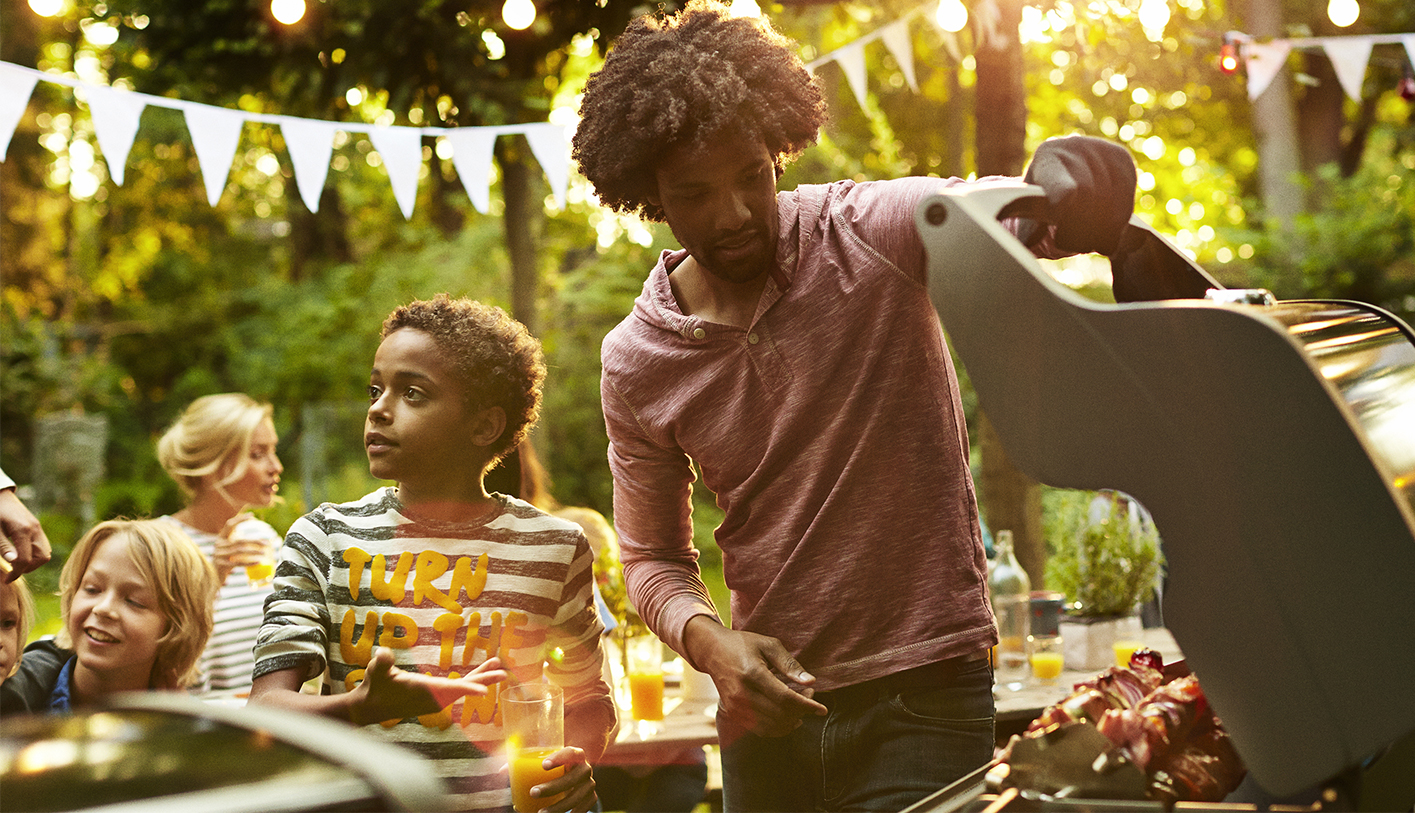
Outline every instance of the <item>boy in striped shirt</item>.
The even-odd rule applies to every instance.
[[[546,764],[564,766],[565,774],[536,788],[548,809],[586,811],[596,802],[590,764],[602,754],[616,725],[615,706],[602,674],[601,625],[592,603],[592,554],[580,527],[541,512],[523,501],[484,491],[483,474],[524,437],[538,415],[545,369],[538,341],[499,308],[440,295],[396,309],[385,321],[370,380],[365,442],[372,475],[397,482],[352,503],[322,506],[296,522],[287,535],[257,646],[252,701],[348,720],[404,744],[433,760],[459,807],[471,810],[509,809],[510,795],[497,698],[503,677],[517,682],[546,679],[564,688],[566,748],[549,757]],[[322,673],[321,695],[299,693],[303,682]]]

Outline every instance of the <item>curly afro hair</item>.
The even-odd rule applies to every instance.
[[[467,407],[474,410],[501,406],[506,416],[506,428],[489,449],[496,462],[523,440],[538,418],[542,400],[542,387],[546,373],[541,344],[524,326],[500,308],[466,298],[452,299],[441,293],[430,300],[418,300],[395,309],[383,323],[381,338],[406,327],[427,333],[461,373]]]
[[[664,152],[685,144],[694,149],[722,135],[762,137],[779,170],[814,142],[827,114],[819,83],[803,66],[792,41],[777,32],[763,19],[731,17],[726,6],[712,0],[692,0],[682,12],[662,20],[645,15],[634,20],[617,40],[603,67],[588,80],[580,110],[581,120],[573,140],[573,156],[605,205],[622,212],[635,213],[654,221],[664,221],[664,210],[648,200],[656,188],[655,169]]]

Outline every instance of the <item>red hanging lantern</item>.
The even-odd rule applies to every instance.
[[[1401,80],[1398,85],[1398,91],[1401,97],[1407,101],[1415,101],[1415,73],[1407,67]]]
[[[1218,63],[1219,69],[1225,74],[1231,75],[1237,72],[1241,65],[1241,61],[1237,44],[1234,40],[1226,36],[1221,47]]]

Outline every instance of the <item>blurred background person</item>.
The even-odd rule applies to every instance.
[[[195,399],[157,443],[158,460],[183,491],[189,503],[182,509],[162,519],[185,531],[214,564],[221,584],[215,606],[215,629],[200,661],[201,678],[193,691],[207,698],[236,698],[248,696],[251,687],[255,639],[263,619],[263,605],[272,588],[268,571],[253,583],[250,570],[271,564],[279,533],[246,511],[275,503],[283,468],[276,451],[278,439],[272,419],[273,408],[242,393],[225,393]]]
[[[31,593],[23,577],[17,577],[11,582],[0,581],[0,684],[18,672],[22,653],[27,641],[29,630],[35,619],[35,607]]]

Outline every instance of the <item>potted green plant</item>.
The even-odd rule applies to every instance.
[[[1152,523],[1132,515],[1129,497],[1117,492],[1078,492],[1057,520],[1054,539],[1058,542],[1046,561],[1045,574],[1047,588],[1064,593],[1066,613],[1061,622],[1065,657],[1068,668],[1100,669],[1114,662],[1113,647],[1115,640],[1138,637],[1141,629],[1137,608],[1152,595],[1162,562],[1158,532]]]

